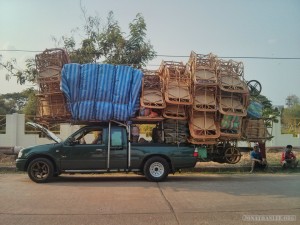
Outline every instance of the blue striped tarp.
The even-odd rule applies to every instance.
[[[133,72],[133,76],[131,85],[130,100],[129,109],[128,109],[131,114],[130,116],[132,117],[136,116],[134,115],[137,110],[139,110],[140,106],[140,97],[141,93],[142,81],[143,73],[139,70],[134,70]]]
[[[98,65],[96,64],[85,64],[81,66],[80,81],[80,85],[79,90],[80,94],[79,99],[79,106],[78,119],[82,121],[92,120],[96,120],[95,119],[94,107],[97,84]]]
[[[107,64],[86,64],[82,65],[76,64],[66,64],[62,70],[61,89],[65,95],[72,115],[73,120],[88,121],[108,121],[112,119],[122,121],[126,121],[135,114],[136,111],[139,107],[139,101],[143,75],[141,71],[128,66],[115,66]]]
[[[114,77],[115,68],[113,65],[105,64],[100,64],[99,67],[99,72],[97,75],[97,87],[95,97],[95,120],[100,121],[108,121],[113,118],[113,101],[112,103],[114,89],[115,75]]]
[[[78,110],[78,106],[77,101],[79,98],[79,94],[80,92],[78,91],[80,86],[80,73],[81,65],[79,64],[65,64],[62,70],[61,81],[60,88],[61,90],[64,94],[67,100],[68,107],[74,120],[78,120],[78,114],[77,116]]]

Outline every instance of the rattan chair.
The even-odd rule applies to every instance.
[[[190,113],[189,127],[190,133],[193,138],[208,139],[218,138],[220,135],[220,129],[219,122],[216,121],[216,117],[215,113],[205,112],[199,112],[191,110]]]

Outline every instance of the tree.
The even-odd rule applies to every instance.
[[[263,106],[263,110],[262,115],[263,118],[267,119],[267,126],[269,125],[270,127],[271,123],[272,122],[278,123],[278,116],[280,116],[281,112],[277,109],[279,108],[274,108],[271,102],[266,96],[262,95],[258,95],[257,97],[252,97],[251,101],[252,100],[260,102]]]
[[[282,113],[282,118],[283,132],[286,133],[295,134],[299,134],[300,132],[300,104],[294,104],[294,105],[284,109]]]
[[[100,18],[96,16],[86,16],[84,9],[83,11],[85,22],[84,30],[86,35],[86,38],[82,40],[80,48],[76,48],[76,42],[74,36],[68,37],[63,36],[61,39],[70,56],[72,62],[85,63],[95,62],[102,58],[104,63],[115,64],[123,64],[130,65],[137,68],[141,68],[146,65],[146,63],[154,58],[156,54],[150,42],[145,40],[146,38],[146,24],[142,14],[137,14],[135,19],[129,24],[129,36],[125,37],[119,25],[118,21],[115,21],[113,11],[109,12],[105,26],[101,26]]]
[[[36,91],[32,89],[28,89],[23,92],[25,92],[27,96],[27,100],[25,105],[22,110],[22,114],[23,113],[27,115],[36,115],[37,113],[37,102]]]
[[[100,60],[105,63],[114,64],[123,64],[130,65],[137,68],[141,68],[146,65],[146,63],[154,58],[156,54],[150,42],[146,40],[146,32],[147,30],[145,20],[141,14],[137,14],[135,19],[129,24],[129,35],[127,36],[122,32],[118,22],[114,18],[113,11],[109,12],[106,23],[102,25],[101,20],[98,16],[87,16],[85,10],[81,7],[84,17],[85,23],[83,27],[84,35],[79,45],[77,44],[73,33],[70,37],[63,36],[59,39],[53,38],[57,45],[62,45],[68,52],[73,63],[93,63]],[[0,57],[0,67],[5,69],[7,72],[6,79],[8,80],[12,77],[16,77],[18,83],[23,84],[27,82],[34,82],[38,74],[35,65],[35,59],[26,59],[26,67],[24,70],[18,69],[16,60],[12,59],[6,62],[2,62]]]
[[[26,81],[29,82],[33,83],[35,80],[37,75],[37,71],[35,66],[35,62],[34,59],[25,59],[26,67],[24,70],[18,68],[16,59],[14,59],[14,58],[8,61],[4,62],[3,63],[0,56],[0,69],[3,68],[6,70],[6,80],[10,80],[12,76],[17,78],[17,83],[21,84],[22,85],[26,83]]]
[[[294,95],[291,95],[286,98],[286,103],[287,107],[291,107],[297,104],[299,104],[300,101],[298,96]]]
[[[8,104],[7,103],[5,100],[5,99],[0,96],[0,115],[4,115],[8,113],[13,113],[13,110],[11,110],[11,106]]]
[[[35,91],[31,88],[18,93],[11,93],[0,95],[0,115],[2,115],[14,113],[23,113],[31,115],[35,115],[36,109],[36,107],[30,103],[30,101],[34,101],[35,97]]]

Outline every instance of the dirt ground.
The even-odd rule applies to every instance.
[[[237,167],[250,166],[251,164],[250,157],[250,153],[248,152],[246,153],[242,153],[242,156],[240,161],[236,164],[230,164],[224,163],[222,164],[215,162],[210,161],[206,162],[200,162],[201,167],[209,166],[214,167],[212,166],[221,167],[232,167],[239,166]],[[280,166],[281,152],[277,152],[279,153],[267,153],[267,160],[270,166]]]
[[[0,167],[3,166],[15,166],[15,161],[16,157],[13,155],[6,155],[2,153],[0,153]]]

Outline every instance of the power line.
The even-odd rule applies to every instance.
[[[287,60],[294,60],[292,59],[299,60],[300,58],[300,57],[264,57],[248,56],[240,56],[242,57],[234,56],[229,56],[227,57],[217,57],[220,58],[235,58],[250,59],[273,59],[277,60],[275,59],[282,60],[280,59]]]
[[[300,57],[275,57],[257,56],[218,56],[218,58],[231,59],[255,59],[272,60],[300,60]],[[44,51],[38,50],[24,50],[18,49],[8,50],[0,49],[0,52],[23,52],[36,53],[40,53]],[[191,56],[186,55],[172,55],[158,54],[155,56],[161,57],[180,58],[187,58]],[[90,53],[90,54],[94,54],[98,52],[92,52],[94,53]]]
[[[279,60],[283,59],[292,60],[292,59],[299,60],[300,58],[300,57],[273,57],[257,56],[216,56],[219,58],[229,58],[233,59],[231,58],[242,59],[281,59]],[[168,57],[189,57],[191,56],[175,55],[157,55],[155,56]]]
[[[42,52],[44,51],[34,50],[20,50],[12,49],[14,50],[10,49],[12,50],[0,50],[0,52]]]

